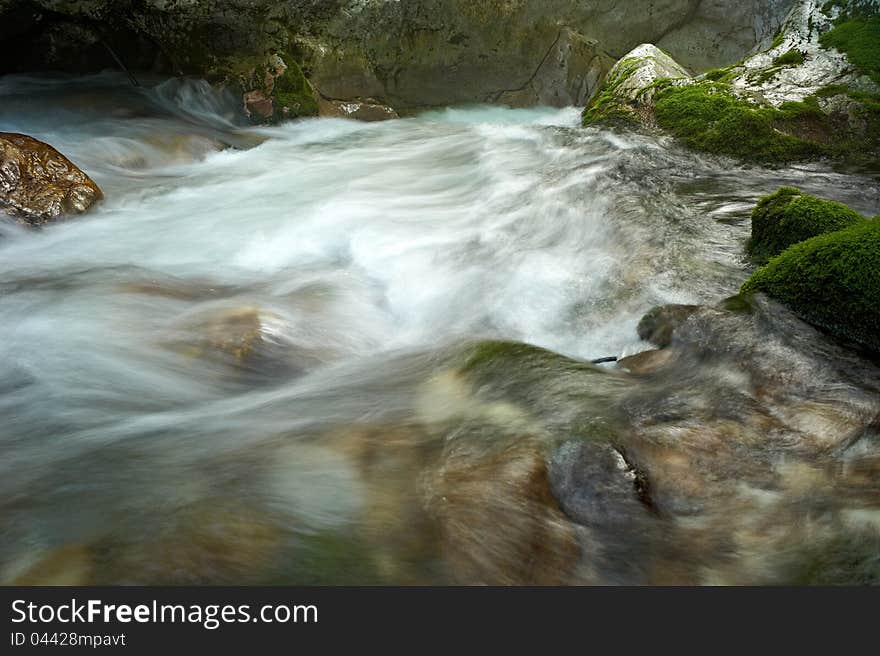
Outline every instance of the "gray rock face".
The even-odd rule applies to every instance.
[[[710,0],[659,0],[649,3],[638,0],[385,0],[189,0],[184,2],[168,0],[4,0],[0,5],[0,39],[18,39],[19,61],[36,68],[74,65],[63,52],[93,53],[92,65],[109,65],[98,35],[124,31],[159,46],[134,46],[135,37],[117,45],[131,66],[162,65],[168,71],[222,78],[245,61],[278,51],[300,60],[315,89],[327,100],[361,100],[369,98],[402,109],[470,102],[502,102],[514,105],[585,103],[615,61],[640,42],[657,42],[690,69],[701,70],[736,61],[756,45],[771,39],[794,0],[757,0],[746,2]],[[76,67],[89,67],[87,58],[77,57]],[[68,33],[76,48],[65,42]]]
[[[856,71],[845,55],[835,49],[824,49],[819,42],[820,36],[830,30],[834,21],[842,12],[841,6],[829,6],[827,14],[824,7],[828,4],[820,0],[801,0],[796,5],[785,22],[779,39],[767,50],[754,54],[732,69],[731,84],[737,93],[776,107],[785,102],[800,101],[829,85],[843,85],[854,90],[870,93],[879,93],[880,89],[867,77]],[[792,65],[779,65],[779,58],[791,52],[798,52],[802,57],[802,62]],[[875,9],[880,11],[880,3],[874,2]]]

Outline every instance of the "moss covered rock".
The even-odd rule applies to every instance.
[[[585,109],[582,116],[584,125],[615,124],[647,120],[652,108],[651,102],[656,83],[660,80],[681,79],[690,79],[690,74],[671,57],[652,44],[642,44],[622,58],[610,71],[599,92]]]
[[[843,229],[865,220],[861,215],[842,204],[803,194],[800,190],[790,187],[783,187],[774,193],[763,197],[754,208],[751,219],[752,229],[751,237],[747,245],[747,252],[756,260],[762,262],[780,253],[792,245],[816,236]]]
[[[809,159],[827,153],[827,147],[810,139],[796,136],[797,130],[793,129],[802,115],[809,113],[810,107],[793,103],[784,109],[761,106],[737,96],[728,84],[705,80],[681,87],[666,86],[657,93],[655,111],[656,123],[690,146],[701,150],[733,156],[745,160],[767,162],[782,162]]]
[[[319,115],[319,107],[317,95],[298,64],[290,55],[285,58],[274,52],[264,60],[252,65],[246,60],[242,65],[233,63],[225,77],[233,80],[241,90],[245,113],[256,122],[277,122],[281,120]]]
[[[772,164],[829,157],[847,160],[876,169],[880,160],[880,39],[877,35],[880,5],[868,0],[841,0],[824,12],[812,0],[799,0],[771,46],[725,68],[710,71],[697,78],[662,73],[642,81],[632,75],[637,68],[629,55],[618,63],[617,70],[583,116],[585,124],[620,123],[623,118],[647,128],[659,127],[694,149],[731,156],[745,161]]]
[[[862,221],[844,230],[818,236],[791,247],[754,273],[741,288],[742,293],[762,292],[788,306],[806,320],[836,335],[858,343],[880,353],[880,222],[876,218],[869,221]]]

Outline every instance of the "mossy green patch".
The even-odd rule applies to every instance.
[[[814,95],[818,98],[829,98],[837,95],[848,94],[849,88],[845,85],[838,84],[834,85],[827,85],[816,91]]]
[[[846,229],[818,236],[790,247],[752,275],[741,288],[742,293],[762,292],[786,305],[806,320],[836,335],[851,340],[880,353],[880,221],[873,219],[860,222]]]
[[[506,341],[484,341],[474,346],[461,369],[465,373],[472,373],[495,367],[505,367],[515,363],[520,366],[525,362],[543,365],[550,363],[580,367],[591,368],[587,364],[579,362],[545,349],[525,343]]]
[[[610,125],[635,123],[633,112],[622,103],[617,92],[618,88],[632,76],[641,65],[642,60],[638,58],[628,58],[618,63],[616,72],[603,84],[600,92],[584,110],[582,114],[582,125],[586,126],[603,124]]]
[[[858,15],[845,18],[837,23],[830,31],[820,37],[820,44],[825,48],[834,48],[845,54],[850,62],[863,74],[869,76],[875,83],[880,84],[880,15]]]
[[[298,64],[291,60],[287,62],[287,70],[279,77],[275,79],[272,95],[277,105],[276,112],[281,112],[281,118],[290,118],[306,116],[314,116],[318,114],[318,106],[312,88]]]
[[[805,56],[804,53],[795,49],[792,49],[777,57],[773,61],[773,65],[778,67],[791,66],[797,66],[803,64],[805,60]]]
[[[804,194],[799,190],[791,187],[783,187],[774,193],[761,198],[753,210],[751,219],[752,233],[746,250],[755,260],[763,262],[795,244],[819,235],[844,229],[865,220],[865,218],[845,205]]]
[[[745,160],[775,163],[814,158],[826,153],[827,149],[821,144],[792,135],[786,129],[789,123],[803,117],[804,112],[813,108],[790,105],[785,110],[759,106],[734,95],[729,85],[711,81],[701,81],[687,86],[665,88],[657,93],[655,112],[657,123],[690,146],[701,150],[734,156]]]

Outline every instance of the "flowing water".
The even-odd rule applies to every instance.
[[[750,269],[742,254],[750,208],[759,197],[786,183],[875,214],[880,206],[877,178],[816,165],[767,170],[691,153],[667,140],[580,128],[577,109],[452,108],[379,124],[315,118],[263,129],[245,126],[233,100],[199,81],[151,80],[134,89],[118,74],[75,78],[0,77],[0,131],[28,133],[53,145],[94,178],[107,197],[87,215],[38,230],[0,223],[0,577],[4,582],[567,583],[862,581],[877,578],[880,511],[876,482],[878,394],[874,367],[771,304],[761,303],[747,313],[708,308],[692,322],[696,336],[656,372],[637,375],[583,361],[644,351],[635,326],[648,309],[668,302],[713,305],[735,293]],[[803,547],[805,515],[814,540]],[[780,561],[780,544],[797,552]]]

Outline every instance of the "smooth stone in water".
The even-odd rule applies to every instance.
[[[97,184],[67,158],[50,145],[26,135],[14,133],[0,133],[0,208],[23,223],[36,226],[53,221],[65,215],[85,213],[103,195]]]

